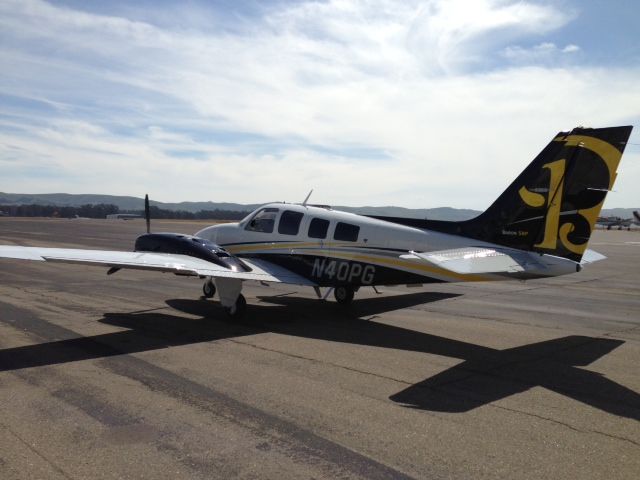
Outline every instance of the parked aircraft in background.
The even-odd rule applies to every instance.
[[[210,226],[192,235],[173,233],[150,233],[147,197],[147,233],[137,238],[133,252],[11,246],[0,246],[0,257],[105,266],[110,274],[124,268],[154,270],[204,278],[204,295],[211,298],[218,291],[220,302],[232,316],[242,315],[247,303],[241,293],[243,281],[279,282],[313,287],[319,297],[326,298],[332,290],[338,303],[349,303],[359,288],[379,285],[526,279],[556,276],[580,271],[582,266],[605,257],[586,248],[607,193],[614,184],[617,167],[633,127],[626,126],[598,129],[576,128],[569,132],[560,132],[487,210],[474,219],[457,222],[359,215],[308,204],[308,198],[301,204],[273,203],[259,208],[240,222]],[[323,286],[329,289],[322,295]]]
[[[640,225],[640,215],[638,211],[633,211],[633,218],[623,218],[615,216],[605,217],[598,217],[597,224],[611,231],[612,227],[618,227],[618,230],[622,230],[623,228],[627,228],[627,230],[630,230],[632,224]]]
[[[137,214],[116,213],[118,214],[109,214],[105,217],[108,219],[114,219],[129,220],[141,218],[141,216]]]

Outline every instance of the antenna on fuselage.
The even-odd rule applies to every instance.
[[[145,194],[145,211],[146,227],[147,233],[150,233],[150,214],[149,199],[148,194]]]
[[[308,201],[310,197],[313,192],[313,189],[311,189],[311,190],[305,199],[302,204],[302,206],[306,206],[307,202]]]

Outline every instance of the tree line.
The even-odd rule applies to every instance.
[[[135,214],[144,217],[144,210],[121,210],[117,205],[109,204],[88,204],[80,206],[61,206],[29,204],[31,205],[0,205],[0,212],[10,216],[21,217],[37,217],[70,218],[78,217],[97,218],[106,218],[107,215],[120,213]],[[250,212],[242,211],[234,211],[217,209],[211,210],[201,210],[197,212],[177,211],[162,209],[156,206],[150,206],[150,218],[163,219],[185,219],[238,220],[243,218]]]

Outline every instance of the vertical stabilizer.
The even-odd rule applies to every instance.
[[[458,222],[375,216],[371,217],[395,223],[457,235],[523,250],[550,254],[580,262],[608,192],[613,188],[619,163],[632,130],[633,126],[623,126],[597,129],[578,127],[569,132],[560,132],[554,138],[487,210],[474,219]]]
[[[579,262],[584,252],[607,194],[612,189],[621,157],[631,132],[631,126],[595,129],[577,128],[569,132],[560,132],[492,205],[483,214],[467,222],[460,222],[460,234],[510,247],[555,255]]]

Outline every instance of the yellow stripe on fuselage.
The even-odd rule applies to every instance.
[[[451,278],[456,280],[465,282],[472,281],[487,281],[494,280],[494,277],[471,274],[460,274],[435,266],[427,265],[397,258],[391,258],[387,256],[371,254],[368,250],[366,254],[351,252],[339,251],[335,248],[359,248],[358,246],[335,243],[324,243],[322,247],[315,243],[304,242],[286,243],[265,242],[260,244],[242,245],[236,245],[225,247],[228,251],[234,255],[244,253],[265,253],[269,254],[276,250],[292,250],[304,248],[313,249],[313,255],[322,256],[330,258],[339,258],[352,261],[356,261],[375,264],[383,266],[385,265],[423,272]],[[326,247],[332,247],[333,249],[329,251]],[[296,252],[300,254],[304,254],[304,252]]]
[[[295,242],[291,243],[265,242],[263,243],[241,245],[234,245],[223,247],[234,254],[259,251],[263,250],[282,249],[311,248],[317,248],[321,250],[325,248],[339,248],[341,247],[360,248],[354,245],[334,242],[324,242],[321,244],[318,242]]]

